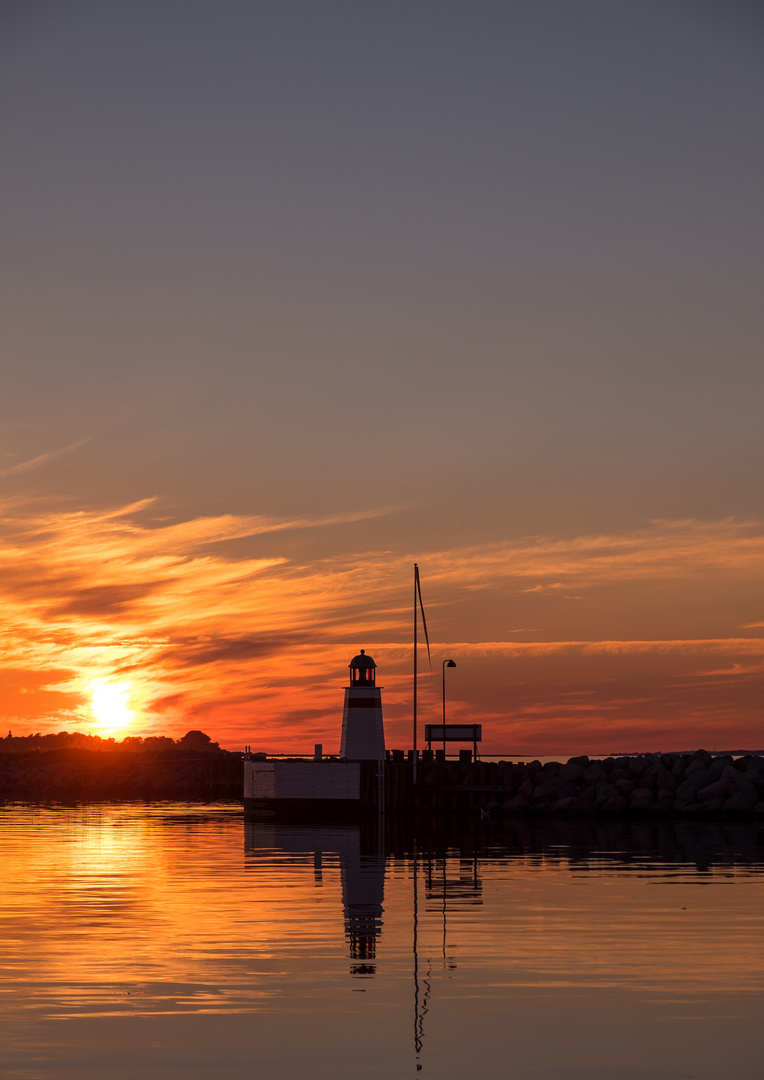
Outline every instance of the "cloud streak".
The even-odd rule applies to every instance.
[[[130,679],[143,731],[181,732],[204,721],[223,742],[263,741],[271,750],[337,739],[341,693],[348,658],[361,645],[375,651],[383,669],[389,732],[403,743],[410,707],[408,604],[411,554],[361,551],[307,563],[261,553],[258,538],[265,534],[347,523],[390,512],[387,508],[309,519],[226,515],[167,522],[147,518],[156,501],[146,500],[109,510],[71,512],[5,503],[0,521],[0,669],[12,708],[5,720],[55,728],[88,720],[86,691],[90,678]],[[598,722],[610,730],[617,715],[658,730],[672,708],[696,726],[732,707],[749,725],[764,651],[760,639],[704,635],[629,639],[555,636],[554,617],[538,641],[480,641],[481,606],[470,616],[473,641],[455,635],[474,597],[491,612],[501,596],[523,595],[525,604],[551,604],[570,587],[605,596],[590,607],[595,626],[606,626],[623,590],[636,582],[655,605],[655,629],[659,631],[667,609],[666,582],[694,597],[706,583],[760,581],[764,559],[764,530],[759,522],[658,522],[628,535],[529,540],[420,553],[438,650],[461,658],[452,683],[454,715],[482,718],[499,733],[512,731],[514,713],[534,723],[533,737],[548,743],[555,726],[588,739]],[[224,553],[226,540],[247,540],[247,555]],[[423,684],[423,700],[437,706],[437,688]]]
[[[0,470],[0,477],[7,477],[26,473],[42,467],[50,462],[72,453],[79,449],[90,441],[90,437],[86,437],[58,450],[39,455],[35,457]]]

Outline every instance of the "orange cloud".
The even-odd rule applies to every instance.
[[[346,523],[385,513],[385,509],[316,519],[226,515],[179,521],[156,520],[156,503],[147,500],[111,510],[65,512],[47,505],[5,504],[0,525],[0,676],[6,688],[6,722],[42,730],[88,725],[87,689],[91,679],[131,680],[140,731],[176,734],[201,725],[229,746],[253,741],[272,751],[338,741],[341,692],[348,660],[360,645],[374,651],[379,666],[391,741],[407,745],[410,703],[409,597],[412,556],[404,553],[353,551],[313,562],[295,562],[280,554],[263,555],[261,536]],[[706,597],[721,589],[725,613],[737,589],[746,599],[761,574],[764,531],[758,522],[657,522],[632,534],[552,540],[542,538],[419,554],[436,651],[455,655],[459,665],[451,680],[453,716],[485,720],[493,746],[512,735],[526,745],[579,744],[607,731],[617,738],[676,737],[691,746],[699,724],[710,732],[722,714],[738,716],[740,737],[753,732],[763,643],[753,638],[730,638],[719,631],[728,625]],[[531,623],[545,640],[480,642],[481,630],[490,622],[516,633],[503,617],[506,608],[514,619],[542,617],[547,623]],[[607,632],[617,618],[630,629],[639,614],[652,633],[622,640]],[[437,714],[439,683],[423,678],[422,707]],[[689,606],[676,636],[661,634],[683,602]],[[587,590],[588,605],[559,605],[569,589]],[[693,637],[700,621],[718,632]]]
[[[716,569],[727,572],[761,574],[764,540],[761,522],[728,520],[706,523],[689,520],[652,522],[650,527],[627,534],[586,536],[562,540],[535,538],[519,543],[509,542],[470,547],[434,554],[428,563],[431,574],[452,576],[457,571],[472,583],[490,580],[501,574],[514,578],[546,578],[527,592],[570,587],[583,588],[604,582],[692,578]]]

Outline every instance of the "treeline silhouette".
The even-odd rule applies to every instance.
[[[0,738],[0,753],[24,753],[34,750],[47,751],[67,749],[75,749],[95,751],[119,751],[130,752],[188,750],[223,753],[218,742],[212,742],[210,736],[199,730],[190,730],[183,737],[176,740],[166,736],[127,736],[121,740],[80,732],[61,731],[56,733],[15,736],[9,731],[5,738]]]
[[[242,796],[242,752],[222,750],[204,731],[192,730],[177,740],[164,736],[128,736],[120,741],[80,732],[63,732],[0,737],[0,802],[17,799],[40,801],[81,801],[111,799],[240,800]]]

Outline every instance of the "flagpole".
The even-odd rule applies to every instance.
[[[414,643],[413,660],[413,745],[414,757],[416,757],[417,747],[417,632],[418,574],[418,564],[414,563],[414,592],[413,615],[413,639]]]

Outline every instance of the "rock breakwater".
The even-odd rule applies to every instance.
[[[690,753],[656,753],[591,760],[585,756],[571,758],[567,762],[517,763],[509,761],[465,763],[426,759],[420,763],[414,789],[400,779],[387,784],[389,809],[400,795],[416,812],[487,811],[494,817],[532,814],[625,816],[738,817],[764,816],[764,758],[757,756],[715,756],[703,749]]]

